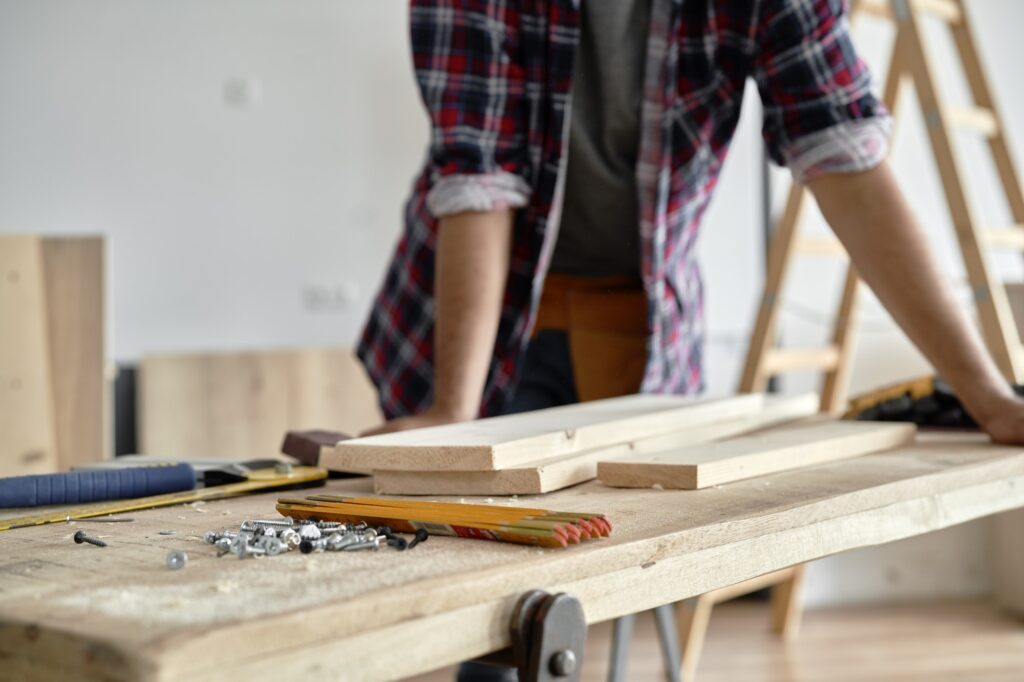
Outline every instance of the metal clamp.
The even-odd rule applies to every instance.
[[[564,593],[551,595],[538,589],[522,595],[514,608],[511,626],[512,651],[520,682],[580,682],[587,628],[582,606],[574,596]]]

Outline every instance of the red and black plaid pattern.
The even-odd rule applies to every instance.
[[[578,1],[570,0],[412,0],[410,13],[412,49],[417,78],[432,127],[429,156],[406,208],[406,226],[363,334],[358,352],[380,392],[381,404],[388,418],[417,412],[431,404],[433,383],[434,257],[438,220],[427,208],[427,193],[445,178],[515,176],[531,189],[527,204],[515,212],[513,253],[496,344],[480,414],[498,414],[514,386],[557,232],[559,176],[565,172],[566,127],[579,19]],[[692,393],[702,387],[703,297],[695,246],[698,228],[715,186],[739,117],[744,84],[749,77],[756,81],[765,107],[764,135],[774,160],[784,162],[787,150],[799,140],[828,129],[885,114],[870,90],[870,76],[852,48],[842,0],[652,0],[638,177],[641,200],[642,271],[649,307],[648,365],[642,391]]]

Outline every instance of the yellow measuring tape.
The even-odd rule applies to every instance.
[[[317,467],[294,466],[289,473],[281,473],[272,468],[256,469],[250,472],[246,481],[148,497],[107,501],[71,508],[51,508],[37,514],[0,519],[0,531],[94,517],[200,501],[228,498],[258,491],[304,484],[327,479],[327,470]]]

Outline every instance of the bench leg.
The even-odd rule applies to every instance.
[[[678,645],[679,644],[674,611],[672,604],[666,604],[654,609],[657,630],[662,652],[665,674],[667,682],[680,682],[680,670],[681,664]]]
[[[611,655],[608,676],[608,682],[625,682],[627,678],[626,674],[628,662],[629,648],[631,643],[635,621],[635,614],[630,614],[616,619],[613,624]]]
[[[772,630],[783,637],[786,641],[791,641],[797,637],[800,628],[802,615],[802,589],[805,577],[806,565],[794,566],[790,577],[777,585],[772,589],[771,603],[772,611]]]
[[[707,631],[712,610],[715,602],[710,594],[703,594],[678,604],[676,610],[679,647],[681,654],[680,677],[687,682],[693,682]]]

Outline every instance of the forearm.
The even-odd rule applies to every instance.
[[[848,252],[861,277],[872,289],[907,335],[955,390],[976,419],[983,423],[998,413],[1012,397],[1008,382],[1002,377],[974,327],[956,302],[952,289],[943,276],[920,227],[903,198],[887,164],[883,163],[872,170],[860,173],[825,175],[810,181],[809,185],[825,217]]]
[[[441,218],[435,264],[435,391],[432,409],[454,420],[472,419],[477,414],[495,342],[509,264],[512,229],[512,210],[461,213]]]

